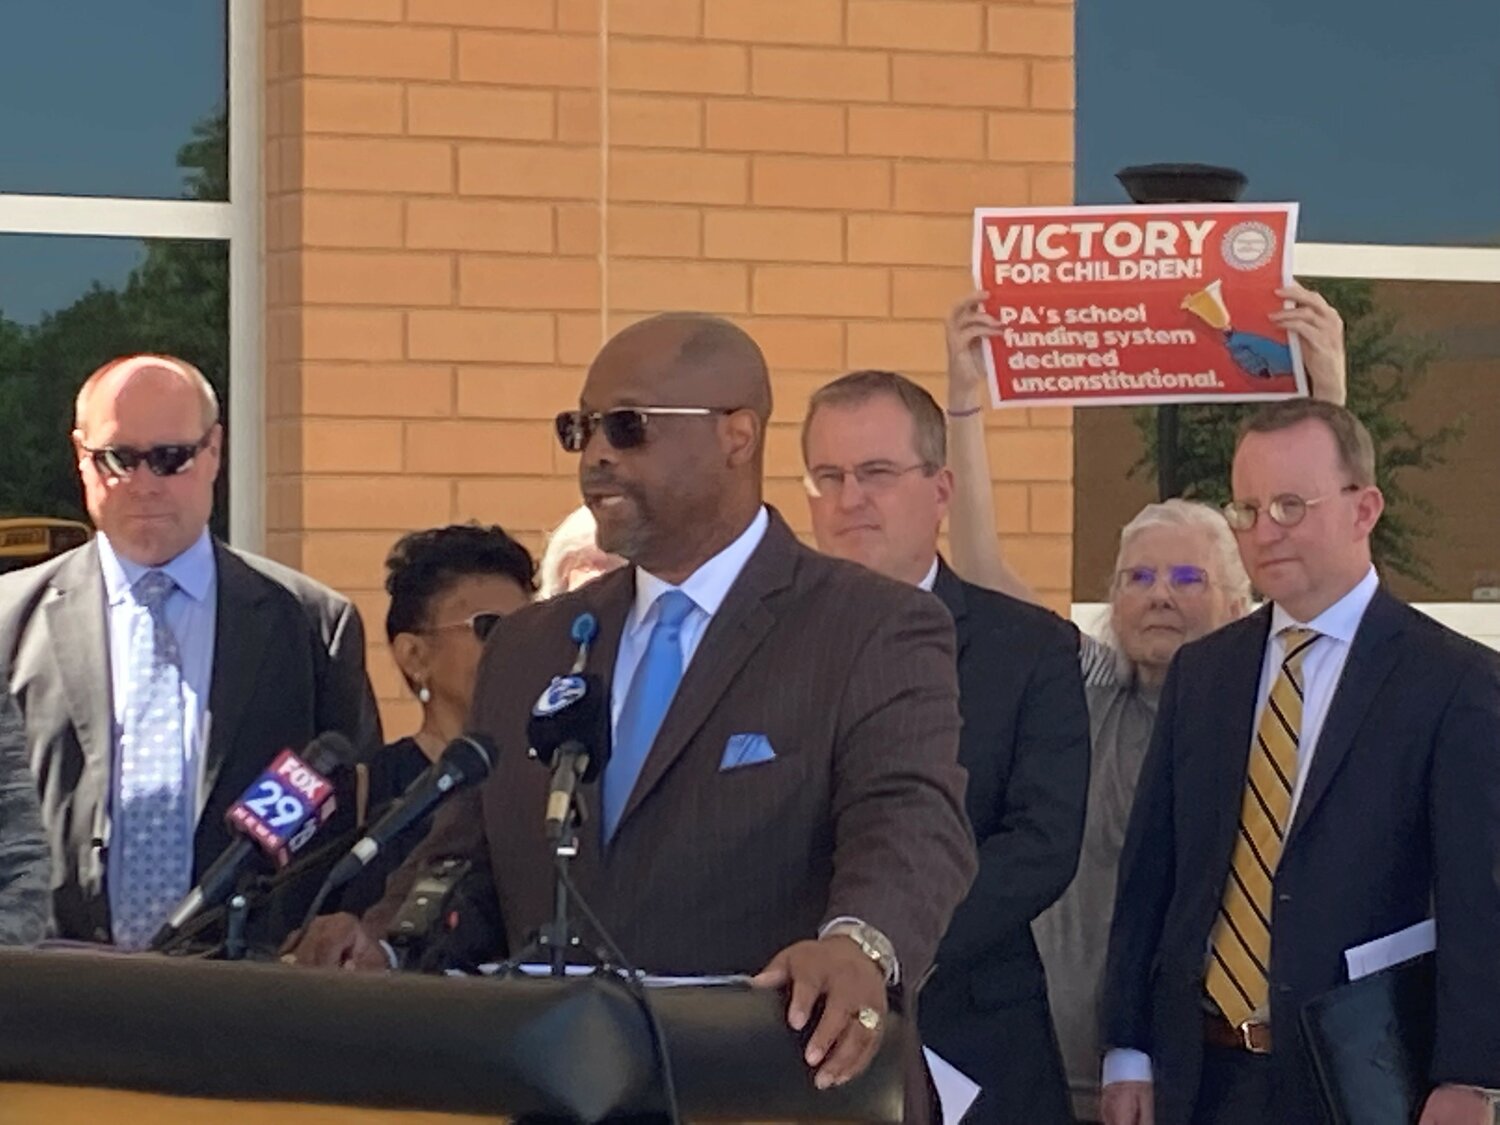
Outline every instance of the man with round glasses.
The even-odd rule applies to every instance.
[[[204,870],[230,842],[223,818],[228,806],[283,747],[300,748],[323,731],[338,730],[364,750],[379,746],[379,722],[364,665],[364,635],[358,612],[348,600],[302,574],[218,542],[207,530],[224,439],[216,393],[196,367],[172,356],[134,355],[109,361],[88,377],[77,395],[73,441],[86,504],[98,533],[90,542],[43,564],[0,577],[0,659],[21,712],[53,857],[53,907],[59,936],[141,949]]]
[[[1325,1118],[1300,1019],[1304,1004],[1345,981],[1344,951],[1436,918],[1436,1035],[1422,1125],[1477,1125],[1494,1121],[1489,1089],[1500,1085],[1500,977],[1494,967],[1500,924],[1500,658],[1386,594],[1371,563],[1370,536],[1383,511],[1370,435],[1352,413],[1329,403],[1298,398],[1266,407],[1243,430],[1233,463],[1232,500],[1224,509],[1252,581],[1270,601],[1254,613],[1180,649],[1168,673],[1121,860],[1102,1007],[1105,1125],[1249,1125],[1262,1122],[1311,1125]]]

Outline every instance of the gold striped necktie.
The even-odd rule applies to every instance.
[[[1273,879],[1288,826],[1298,765],[1298,747],[1303,711],[1304,680],[1301,668],[1308,650],[1321,635],[1306,628],[1288,627],[1280,631],[1285,656],[1266,703],[1249,756],[1246,782],[1230,872],[1212,935],[1206,989],[1232,1026],[1239,1027],[1267,1005]]]

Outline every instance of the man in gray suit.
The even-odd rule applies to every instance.
[[[300,748],[321,732],[339,730],[362,748],[379,745],[379,724],[364,667],[364,637],[358,613],[347,600],[303,575],[217,542],[207,530],[223,437],[216,394],[195,366],[173,357],[142,355],[112,360],[89,377],[78,394],[73,440],[86,503],[99,534],[92,541],[47,563],[0,577],[0,661],[21,714],[53,859],[53,908],[59,936],[140,949],[229,840],[225,810],[281,748]]]
[[[599,526],[599,546],[633,563],[561,597],[519,610],[492,636],[479,670],[473,726],[496,739],[501,754],[487,783],[459,795],[359,927],[351,916],[321,920],[295,955],[313,963],[383,967],[375,942],[427,857],[462,854],[491,873],[504,924],[495,946],[515,952],[551,913],[553,882],[543,819],[549,771],[525,757],[527,717],[551,678],[575,661],[569,626],[587,612],[599,623],[586,668],[602,677],[613,705],[612,754],[599,780],[581,787],[591,818],[581,838],[573,879],[626,956],[644,969],[673,973],[759,972],[758,985],[789,988],[788,1022],[812,1030],[804,1056],[820,1089],[845,1082],[866,1068],[881,1038],[888,986],[914,992],[975,869],[974,844],[963,812],[953,624],[942,604],[925,592],[805,548],[762,498],[762,466],[772,396],[761,350],[741,330],[717,318],[675,313],[632,325],[606,344],[590,369],[578,409],[558,416],[563,447],[581,455],[580,484]],[[927,1093],[913,1059],[908,1111],[924,1117]]]
[[[50,858],[42,828],[35,787],[26,762],[24,728],[12,699],[0,692],[0,946],[33,944],[43,938],[49,914],[48,881]]]

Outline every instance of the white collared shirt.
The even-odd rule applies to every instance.
[[[1320,635],[1307,651],[1302,663],[1303,703],[1299,737],[1298,768],[1291,809],[1293,821],[1304,788],[1310,764],[1358,627],[1378,587],[1378,578],[1373,565],[1362,580],[1338,601],[1309,622],[1298,622],[1280,604],[1273,604],[1269,637],[1264,656],[1253,729],[1257,730],[1285,656],[1286,646],[1280,634],[1288,627],[1308,628]]]
[[[1287,627],[1309,628],[1320,635],[1303,657],[1303,709],[1299,735],[1298,766],[1291,811],[1293,822],[1313,756],[1358,628],[1378,587],[1378,577],[1373,565],[1355,587],[1309,622],[1299,622],[1279,604],[1272,604],[1270,631],[1263,658],[1253,730],[1257,730],[1285,655],[1285,643],[1280,633]],[[1101,1085],[1124,1081],[1152,1081],[1152,1061],[1146,1053],[1130,1049],[1116,1048],[1105,1053]]]
[[[635,598],[624,625],[613,674],[611,706],[612,724],[617,724],[632,680],[643,655],[658,614],[656,603],[664,593],[676,589],[687,595],[695,605],[684,622],[681,632],[684,673],[690,664],[709,625],[751,556],[763,540],[769,526],[768,513],[763,505],[744,532],[728,546],[703,564],[679,586],[675,586],[637,567],[635,574]]]
[[[935,556],[927,573],[924,577],[918,584],[919,588],[928,592],[932,592],[934,588],[939,568],[939,561]]]

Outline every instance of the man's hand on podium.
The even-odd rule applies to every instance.
[[[377,971],[391,969],[391,962],[383,946],[366,931],[359,918],[350,912],[317,917],[303,934],[294,934],[289,941],[282,961],[293,964],[361,971]]]
[[[823,939],[799,942],[782,951],[751,981],[757,988],[791,988],[786,1018],[791,1029],[801,1032],[807,1025],[820,998],[823,1013],[807,1043],[804,1055],[807,1064],[816,1070],[815,1085],[821,1090],[844,1084],[861,1074],[871,1062],[880,1043],[887,1006],[886,983],[880,968],[855,942],[838,935]]]

